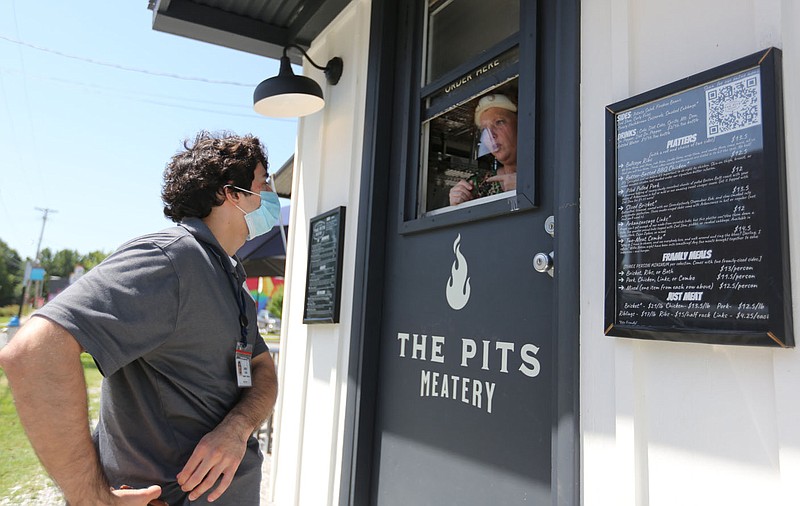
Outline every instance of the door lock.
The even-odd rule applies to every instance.
[[[544,226],[545,231],[553,237],[554,237],[555,229],[555,225],[554,216],[550,215],[545,221]]]
[[[533,266],[536,271],[542,273],[546,273],[553,277],[554,266],[554,262],[553,258],[554,252],[551,251],[549,254],[542,252],[536,254],[533,259]]]

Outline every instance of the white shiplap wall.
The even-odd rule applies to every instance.
[[[316,63],[322,65],[336,55],[344,60],[343,76],[336,86],[326,85],[321,71],[306,64],[304,74],[317,80],[323,88],[326,104],[322,111],[299,121],[294,173],[283,323],[281,341],[280,396],[276,410],[276,427],[271,476],[271,497],[280,506],[300,505],[317,506],[338,503],[340,467],[351,321],[355,254],[364,124],[370,9],[369,0],[353,0],[312,44],[309,54]],[[340,324],[302,324],[308,250],[309,219],[339,206],[346,206],[344,253]]]
[[[800,43],[796,30],[800,25],[800,9],[794,0],[603,0],[582,2],[581,177],[581,392],[583,505],[589,506],[800,505],[800,351],[638,341],[603,336],[604,258],[589,246],[604,243],[604,143],[604,106],[771,46],[783,49],[784,99],[792,268],[795,306],[794,321],[799,322],[798,237],[797,233],[800,191],[798,137],[800,125]]]

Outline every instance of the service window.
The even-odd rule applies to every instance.
[[[519,0],[427,0],[426,5],[421,74],[421,113],[419,127],[419,157],[415,219],[426,218],[513,197],[517,193],[519,127],[520,98]],[[523,162],[519,165],[530,171],[532,161]]]
[[[436,214],[497,199],[516,193],[517,149],[517,77],[509,82],[486,91],[425,122],[422,127],[423,149],[421,164],[423,174],[420,215]]]

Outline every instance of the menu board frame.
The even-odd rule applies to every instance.
[[[605,335],[618,337],[713,344],[794,347],[790,277],[782,89],[781,50],[772,47],[613,104],[606,107],[606,156]],[[749,155],[746,148],[738,151],[732,132],[705,142],[713,148],[701,147],[700,137],[715,135],[707,108],[713,108],[708,93],[696,114],[703,120],[704,132],[675,139],[670,136],[667,118],[673,117],[677,128],[697,119],[683,113],[691,104],[681,104],[681,98],[696,97],[697,90],[722,89],[740,74],[760,80],[752,89],[760,91],[761,122],[744,123],[740,137],[756,137],[761,145]],[[693,206],[690,224],[679,230],[676,220],[659,231],[664,235],[646,235],[648,223],[674,215],[647,210],[681,209],[674,214],[685,216],[684,208]],[[742,197],[743,183],[731,189],[713,182],[733,180],[728,172],[738,170],[755,182]],[[725,234],[729,241],[721,243],[719,236],[702,235],[696,223],[709,223],[711,229],[724,221],[730,230]],[[642,191],[641,176],[665,171],[672,179],[667,183],[655,183],[653,191]],[[643,157],[635,151],[658,136],[664,136],[665,149]],[[709,149],[718,151],[722,148],[734,149],[719,162],[703,160]],[[682,185],[694,192],[685,202],[673,200],[681,198],[677,192],[667,195],[665,187],[676,188]],[[736,234],[751,227],[733,223],[749,223],[751,215],[758,219],[752,229],[758,233],[743,241]],[[746,220],[721,209],[734,199],[742,202],[733,212],[745,210]],[[748,289],[739,289],[737,269],[750,269]],[[744,246],[764,255],[736,260],[736,250]],[[759,301],[728,304],[739,295],[751,293]],[[707,162],[699,166],[707,175],[692,174],[694,159]],[[642,135],[642,146],[631,149],[629,137]],[[664,248],[670,233],[681,238],[671,242],[684,247]],[[645,206],[635,220],[630,218],[636,205]],[[719,138],[730,144],[712,147]],[[724,167],[724,174],[715,176],[714,170]],[[715,184],[718,192],[729,191],[722,195],[713,195]],[[727,212],[725,220],[713,214]],[[712,205],[695,205],[704,199]],[[742,165],[729,166],[742,158]],[[652,237],[659,239],[640,246]],[[659,292],[658,287],[675,290]],[[638,126],[631,120],[637,114]]]
[[[308,324],[333,323],[339,323],[343,260],[345,217],[345,207],[341,206],[312,218],[309,225],[309,242],[307,272],[303,323]],[[310,292],[317,288],[314,281],[319,280],[320,270],[315,268],[314,259],[322,253],[326,244],[322,239],[326,236],[317,237],[314,232],[317,224],[322,224],[327,221],[336,227],[334,232],[337,242],[334,250],[335,258],[326,263],[335,265],[334,284],[329,290],[326,310],[320,311],[311,306],[315,300],[315,295]]]

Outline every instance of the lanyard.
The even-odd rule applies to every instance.
[[[236,290],[239,296],[237,299],[239,310],[239,320],[241,332],[241,338],[240,342],[243,347],[247,346],[248,324],[249,322],[246,315],[246,311],[245,300],[244,295],[240,287]]]
[[[243,348],[247,346],[248,326],[249,322],[246,313],[246,304],[244,294],[241,288],[236,272],[236,268],[232,263],[231,259],[226,253],[224,261],[217,247],[202,236],[202,233],[198,234],[197,225],[184,225],[182,222],[180,225],[196,238],[200,244],[216,257],[221,268],[229,279],[237,305],[239,312],[239,319],[241,339],[237,342]]]
[[[240,388],[247,388],[252,387],[251,365],[250,362],[253,347],[248,345],[247,339],[248,331],[248,319],[246,315],[246,304],[244,292],[238,279],[236,268],[231,262],[230,258],[223,259],[212,247],[212,251],[216,256],[220,265],[231,282],[232,287],[239,311],[239,320],[241,335],[241,339],[237,341],[235,356],[235,362],[237,385]]]
[[[238,282],[238,279],[235,273],[230,271],[231,267],[235,272],[235,268],[231,263],[230,258],[224,260],[217,252],[212,249],[212,251],[217,258],[223,270],[226,274],[231,284],[239,311],[239,319],[241,338],[239,342],[243,348],[247,346],[248,325],[249,323],[246,313],[246,304],[244,294]],[[224,265],[227,260],[228,266]]]

